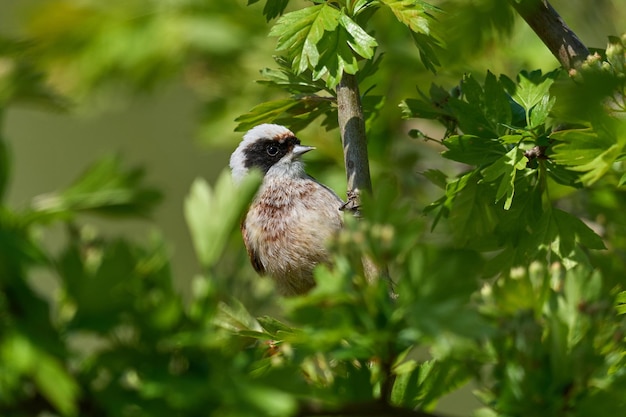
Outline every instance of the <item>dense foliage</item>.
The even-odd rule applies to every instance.
[[[105,238],[88,222],[92,214],[109,219],[147,218],[163,196],[144,182],[142,169],[129,169],[116,157],[97,162],[68,188],[36,198],[27,208],[0,207],[0,414],[9,416],[304,415],[428,415],[442,396],[472,381],[483,408],[466,412],[478,416],[614,416],[626,413],[626,236],[624,148],[626,144],[626,37],[609,37],[607,48],[596,52],[573,70],[516,70],[508,75],[457,63],[463,79],[453,81],[454,69],[444,69],[454,56],[466,56],[513,30],[515,14],[506,1],[426,2],[416,0],[250,1],[248,6],[231,1],[91,1],[55,0],[47,3],[28,20],[26,40],[0,38],[0,118],[8,107],[24,101],[43,103],[54,109],[71,109],[72,103],[87,103],[91,94],[123,89],[144,93],[183,73],[205,104],[208,117],[202,122],[201,135],[218,128],[233,108],[251,108],[237,119],[239,131],[262,122],[282,122],[297,131],[316,125],[337,133],[336,87],[344,74],[355,74],[362,89],[374,176],[374,196],[363,195],[363,219],[346,218],[346,229],[333,244],[334,264],[316,271],[317,286],[309,295],[285,299],[275,296],[270,280],[254,277],[237,234],[240,218],[260,181],[253,176],[235,191],[226,170],[212,186],[199,178],[191,187],[183,208],[200,265],[189,301],[175,293],[167,243],[160,239]],[[243,78],[258,55],[270,56],[275,46],[277,54],[256,89],[226,75],[235,71]],[[67,239],[61,251],[52,251],[42,242],[42,232],[61,223]],[[393,286],[384,279],[366,280],[361,256],[388,268]],[[0,197],[12,175],[5,140],[0,141]],[[42,294],[35,283],[40,273],[53,274],[58,286],[56,294]],[[447,28],[454,18],[475,33],[464,39]],[[443,158],[423,161],[420,148],[435,143]],[[320,141],[319,148],[329,161],[336,144]],[[430,73],[444,73],[428,89],[422,82]],[[337,180],[322,170],[324,161],[313,163],[324,179]],[[488,23],[476,30],[474,16]],[[277,44],[264,41],[267,30]],[[414,91],[401,87],[418,83]]]

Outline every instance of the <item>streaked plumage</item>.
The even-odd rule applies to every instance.
[[[327,248],[328,241],[342,228],[342,213],[340,208],[344,203],[334,192],[307,175],[300,156],[315,148],[303,146],[291,131],[282,126],[264,123],[248,131],[230,159],[230,165],[234,181],[241,180],[252,167],[260,169],[264,174],[263,182],[242,224],[242,236],[252,264],[256,271],[274,279],[281,294],[290,295],[305,293],[314,286],[312,269],[319,263],[328,261],[329,255]]]

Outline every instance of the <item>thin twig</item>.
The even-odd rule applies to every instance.
[[[577,36],[566,24],[560,16],[547,0],[524,0],[519,2],[515,0],[509,0],[511,5],[533,30],[558,60],[565,69],[570,70],[576,68],[586,59],[589,54],[588,49]]]

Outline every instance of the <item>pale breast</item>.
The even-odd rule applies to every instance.
[[[284,294],[292,294],[305,292],[313,286],[312,270],[317,264],[328,260],[327,242],[342,228],[342,213],[339,209],[343,202],[329,189],[309,178],[296,178],[274,186],[271,181],[263,184],[259,194],[250,208],[244,223],[244,239],[250,253],[255,253],[265,272],[276,280],[279,290]]]

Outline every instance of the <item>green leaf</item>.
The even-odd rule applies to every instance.
[[[428,179],[435,185],[445,190],[447,183],[447,178],[448,178],[446,174],[439,170],[434,169],[430,169],[423,172],[422,174]]]
[[[479,286],[478,278],[483,266],[483,261],[477,253],[469,250],[448,249],[444,252],[428,247],[414,246],[406,256],[404,266],[406,273],[397,285],[398,293],[403,295],[402,299],[399,297],[392,317],[396,320],[401,317],[406,321],[407,330],[398,336],[408,343],[417,343],[421,335],[435,336],[447,332],[451,332],[461,337],[473,337],[487,330],[477,311],[468,307],[470,296]]]
[[[510,124],[512,120],[512,111],[508,96],[503,86],[498,80],[495,75],[488,71],[484,83],[484,114],[499,137],[504,134],[509,130],[506,126]]]
[[[235,120],[238,124],[235,130],[238,131],[246,131],[259,124],[263,123],[274,122],[279,117],[298,105],[298,101],[294,99],[282,99],[262,103],[256,106],[247,113],[240,116]]]
[[[556,97],[551,97],[548,95],[544,95],[537,105],[533,107],[530,113],[530,122],[528,128],[532,129],[533,128],[540,126],[544,124],[550,112],[556,101]]]
[[[349,40],[349,35],[344,29],[338,29],[324,37],[320,43],[320,49],[322,52],[319,64],[313,71],[313,76],[314,80],[320,79],[326,77],[326,84],[329,88],[333,88],[339,83],[344,72],[351,74],[356,74],[359,68],[357,59],[353,52],[348,44]]]
[[[460,363],[451,358],[445,358],[441,360],[432,360],[425,362],[420,365],[419,381],[418,380],[419,392],[416,404],[421,409],[427,409],[432,408],[438,399],[447,394],[463,386],[470,378],[470,371]]]
[[[42,395],[57,409],[60,414],[72,416],[77,413],[77,401],[80,388],[61,362],[22,334],[5,333],[0,344],[0,360],[11,365],[19,374],[30,377],[41,391]]]
[[[426,34],[430,34],[430,21],[433,18],[425,10],[438,11],[440,10],[435,7],[430,5],[422,1],[416,0],[382,0],[382,4],[388,7],[400,22],[406,25],[412,32],[421,32]]]
[[[462,135],[458,136],[451,136],[444,141],[444,144],[448,149],[441,154],[446,158],[471,165],[480,166],[485,165],[493,162],[506,153],[506,148],[496,139],[489,139],[471,135]]]
[[[377,45],[377,41],[364,30],[354,21],[348,16],[342,13],[339,20],[340,25],[344,28],[348,35],[347,43],[352,49],[355,52],[361,57],[369,60],[369,59],[373,58],[375,49]]]
[[[263,329],[257,320],[250,314],[242,303],[235,299],[231,299],[229,305],[221,301],[218,305],[218,310],[213,322],[218,326],[229,330],[235,332],[247,331],[262,332]]]
[[[564,165],[577,172],[582,172],[581,181],[588,185],[593,184],[609,171],[616,159],[622,155],[626,139],[626,134],[624,130],[612,132],[588,129],[572,129],[555,132],[549,137],[556,142],[552,149],[553,153],[550,157],[555,163]]]
[[[279,390],[267,385],[255,384],[255,385],[244,383],[240,394],[244,400],[251,403],[257,408],[256,413],[262,412],[262,415],[275,416],[283,416],[294,415],[297,410],[298,404],[294,396],[283,390]]]
[[[347,16],[342,13],[340,17],[340,25],[336,31],[327,34],[320,43],[320,56],[319,65],[314,69],[313,74],[314,79],[318,79],[324,76],[327,76],[326,84],[328,88],[334,88],[339,82],[344,73],[355,74],[359,71],[359,62],[355,53],[366,59],[371,59],[374,55],[374,49],[377,45],[375,39],[368,35],[363,29]]]
[[[526,167],[526,159],[522,150],[517,147],[515,147],[491,165],[481,171],[484,181],[489,182],[493,182],[502,177],[496,193],[496,202],[506,196],[504,207],[507,211],[511,206],[515,190],[515,184],[516,174],[518,170],[524,170]]]
[[[277,51],[286,51],[292,62],[292,68],[296,74],[300,74],[307,70],[313,70],[313,80],[328,76],[326,83],[329,88],[334,88],[338,83],[344,71],[351,74],[356,74],[358,70],[358,64],[357,55],[366,59],[371,59],[374,55],[374,50],[377,45],[376,40],[368,34],[353,20],[342,11],[338,10],[329,3],[324,3],[289,13],[281,17],[271,31],[270,35],[278,37]]]
[[[560,252],[563,257],[569,255],[574,249],[574,244],[577,243],[589,249],[606,249],[602,238],[597,234],[579,218],[559,209],[553,209],[552,214],[553,219],[558,231]]]
[[[112,156],[103,159],[90,167],[85,173],[68,188],[60,192],[39,196],[33,202],[34,210],[47,214],[70,214],[82,211],[88,211],[107,215],[148,216],[155,206],[161,199],[161,193],[154,189],[145,187],[141,184],[144,174],[143,169],[122,170],[120,158]]]
[[[287,51],[292,60],[292,66],[296,74],[302,73],[308,68],[312,69],[317,67],[320,55],[318,44],[324,37],[326,31],[333,32],[338,29],[341,12],[327,3],[323,3],[288,13],[282,16],[271,29],[270,36],[278,37],[277,51]]]
[[[52,88],[47,76],[41,69],[37,61],[35,49],[38,43],[28,40],[16,40],[0,35],[0,62],[2,62],[2,71],[0,71],[0,109],[3,109],[6,105],[14,103],[25,103],[38,105],[53,111],[66,111],[70,106],[67,98],[62,96]]]
[[[122,316],[128,318],[129,312],[137,311],[139,304],[152,313],[144,319],[153,326],[167,328],[175,320],[179,312],[176,304],[171,304],[169,299],[163,298],[168,294],[172,295],[173,291],[167,292],[171,277],[168,273],[168,266],[161,249],[153,250],[147,255],[145,250],[131,245],[123,240],[102,243],[102,239],[89,235],[94,232],[87,229],[81,235],[73,236],[72,245],[67,248],[57,263],[58,273],[63,279],[66,294],[75,310],[70,320],[71,327],[102,332],[107,331],[119,324]],[[150,303],[150,299],[140,297],[148,283],[153,286],[159,285],[159,290],[151,286],[151,295],[161,297],[158,307]]]
[[[418,92],[420,99],[409,98],[401,102],[400,106],[404,118],[414,118],[437,119],[443,123],[445,119],[452,120],[454,119],[453,113],[447,104],[452,95],[442,87],[432,83],[429,90],[429,95],[427,95],[418,88]]]
[[[626,291],[621,291],[623,292],[618,293],[616,299],[616,307],[618,314],[622,315],[626,313]]]
[[[291,68],[290,63],[283,57],[277,56],[273,58],[279,66],[279,70],[275,70],[267,68],[260,72],[265,79],[258,81],[261,84],[283,88],[293,94],[314,94],[325,90],[331,97],[334,91],[327,89],[325,83],[320,80],[312,80],[312,75],[309,70],[299,74],[295,74]]]
[[[464,245],[471,241],[473,243],[479,243],[475,241],[485,241],[487,237],[492,238],[493,231],[497,223],[498,213],[498,209],[493,203],[493,194],[490,189],[478,183],[478,176],[473,173],[464,175],[458,182],[451,182],[446,190],[446,193],[452,201],[448,203],[449,207],[449,217],[451,228],[455,237],[460,243]]]
[[[305,95],[282,100],[277,100],[260,104],[256,106],[249,112],[237,118],[236,121],[239,122],[235,130],[238,131],[245,131],[261,123],[275,123],[289,126],[294,131],[302,130],[320,116],[324,118],[322,125],[334,127],[336,124],[336,106],[334,106],[334,99],[329,97],[314,95]]]
[[[283,13],[289,2],[289,0],[266,0],[263,10],[263,14],[266,18],[267,22],[268,21],[278,16],[279,16]],[[257,3],[261,0],[248,0],[247,6]]]
[[[440,47],[440,42],[431,34],[431,23],[433,16],[428,12],[440,12],[438,8],[420,0],[382,0],[382,4],[388,7],[398,20],[410,29],[413,40],[419,51],[421,59],[428,70],[435,72],[436,66],[440,66],[435,50]]]
[[[550,87],[561,70],[555,70],[551,72],[544,74],[539,69],[531,72],[524,71],[520,72],[517,78],[517,83],[515,84],[514,91],[509,91],[515,101],[523,107],[528,115],[534,106],[541,102],[549,93]]]
[[[80,390],[78,385],[74,379],[70,376],[64,365],[54,358],[41,352],[38,355],[34,369],[34,379],[43,394],[57,409],[61,414],[68,415],[76,415],[77,403],[78,394]]]
[[[260,174],[253,172],[245,178],[243,182],[237,185],[233,184],[230,173],[225,169],[218,178],[214,187],[210,187],[205,180],[199,178],[195,180],[185,201],[184,210],[185,218],[189,227],[196,253],[202,265],[206,267],[211,267],[218,261],[226,246],[227,241],[233,231],[238,228],[243,212],[250,202],[260,183]]]

